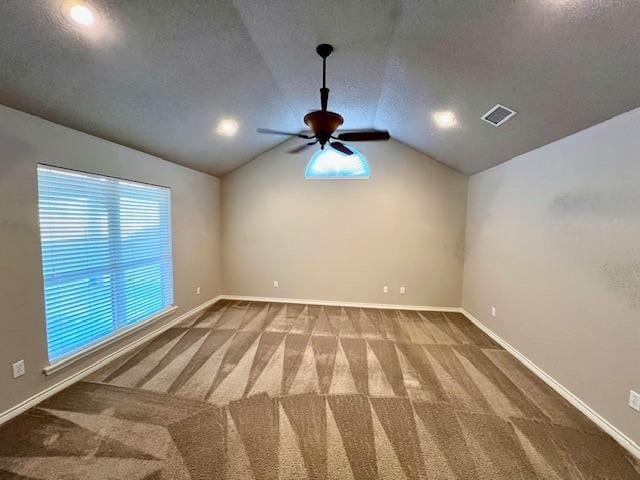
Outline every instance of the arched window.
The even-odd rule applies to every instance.
[[[370,172],[368,164],[364,156],[357,150],[351,146],[348,147],[354,152],[353,155],[345,155],[329,147],[322,150],[318,150],[311,158],[306,168],[305,175],[305,179],[369,179]]]

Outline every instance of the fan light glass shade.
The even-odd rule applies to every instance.
[[[351,146],[348,147],[354,152],[353,155],[345,155],[327,146],[324,150],[319,150],[314,153],[306,167],[305,176],[306,179],[370,179],[370,170],[367,162],[365,158],[361,153]]]

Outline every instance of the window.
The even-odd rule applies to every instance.
[[[348,147],[354,152],[353,155],[345,155],[331,148],[327,148],[317,151],[311,158],[306,168],[305,175],[305,179],[368,179],[370,176],[369,166],[364,156],[358,151],[351,146]]]
[[[170,201],[170,189],[46,166],[38,165],[39,206],[47,333],[49,360],[54,362],[107,338],[169,308],[173,301]]]

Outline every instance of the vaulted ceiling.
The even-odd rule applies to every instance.
[[[636,0],[339,0],[315,1],[287,0],[183,1],[161,0],[90,0],[100,17],[95,27],[82,29],[69,23],[62,14],[62,0],[8,0],[0,3],[0,103],[44,118],[209,173],[224,175],[284,139],[255,133],[257,126],[301,131],[303,114],[318,107],[322,65],[314,50],[317,43],[331,42],[336,48],[328,63],[328,86],[331,90],[330,108],[346,117],[344,129],[371,128],[388,129],[393,137],[464,173],[472,174],[640,105],[640,2]],[[481,115],[498,102],[520,112],[498,129],[480,120]],[[453,110],[459,122],[453,129],[440,129],[431,121],[434,111]],[[241,129],[233,139],[216,134],[216,123],[225,116],[238,120]]]

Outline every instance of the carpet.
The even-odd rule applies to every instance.
[[[0,427],[0,479],[259,479],[493,479],[640,479],[637,466],[621,447],[460,314],[233,301],[220,301],[199,317],[171,329],[95,373]]]

